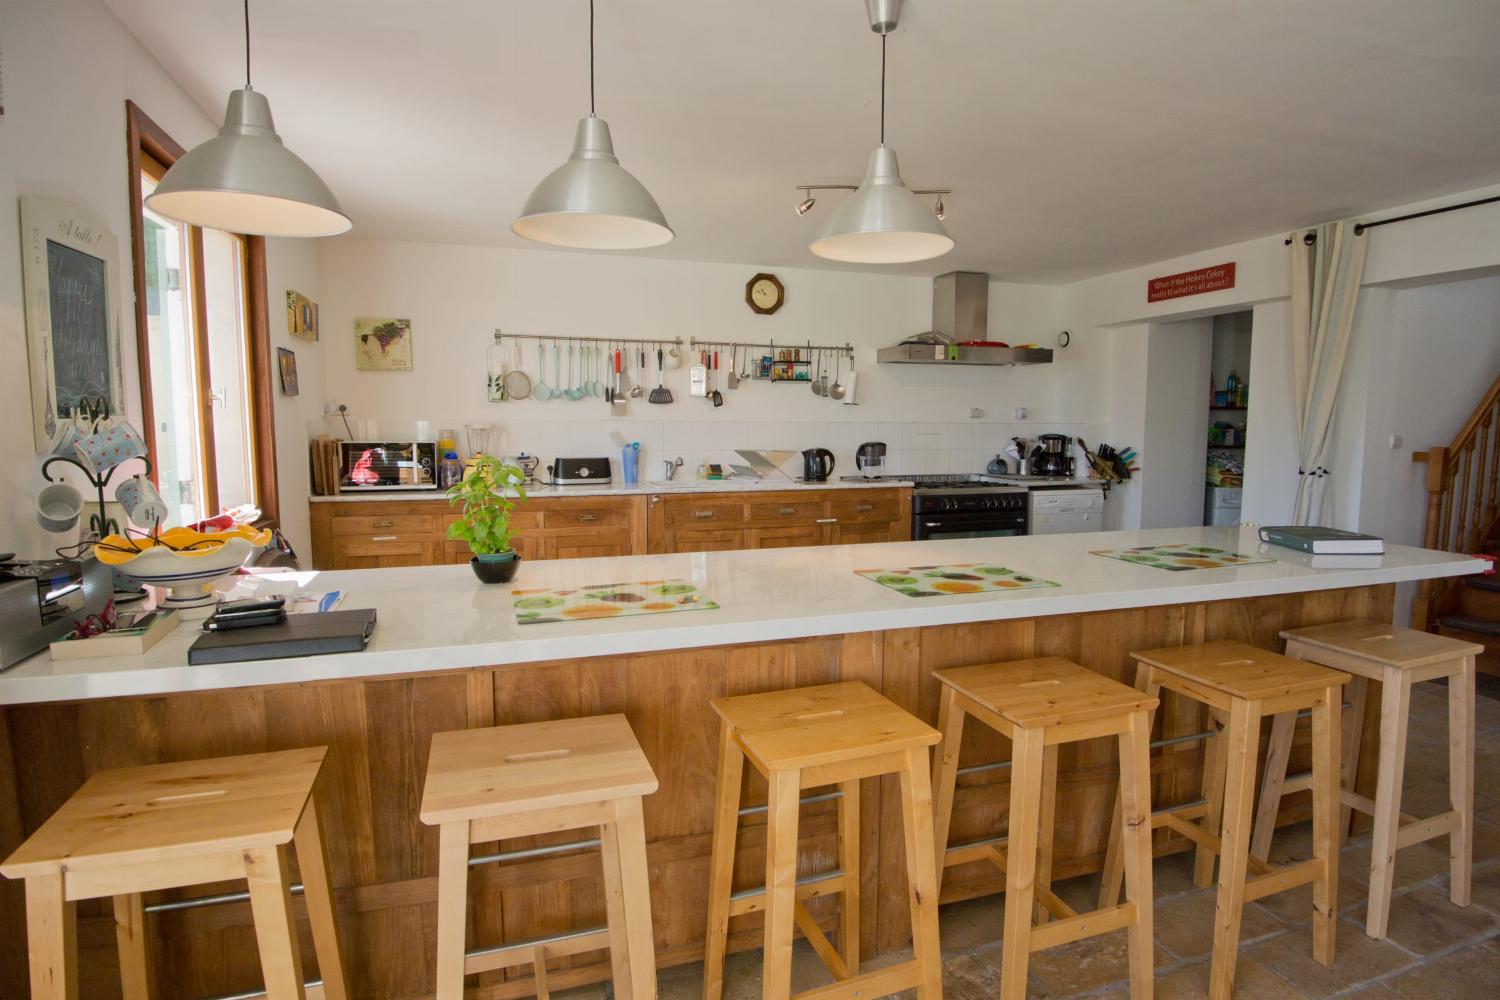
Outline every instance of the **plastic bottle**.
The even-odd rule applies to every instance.
[[[438,484],[440,488],[447,489],[458,483],[463,478],[463,466],[455,450],[445,451],[439,464],[438,477]]]

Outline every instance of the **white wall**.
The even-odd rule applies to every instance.
[[[835,474],[853,474],[853,449],[864,440],[886,441],[892,470],[911,473],[978,472],[1011,436],[1056,431],[1088,436],[1095,414],[1093,356],[1086,345],[1058,351],[1053,365],[1015,368],[948,368],[875,364],[874,349],[930,327],[932,282],[927,278],[819,270],[775,269],[787,290],[786,305],[772,317],[756,316],[744,303],[744,282],[761,268],[607,255],[340,239],[320,245],[326,398],[351,407],[351,418],[381,420],[392,434],[409,433],[416,419],[455,429],[473,421],[499,425],[499,449],[555,457],[617,454],[611,434],[641,441],[646,460],[641,478],[659,478],[659,457],[682,455],[690,467],[703,460],[730,461],[733,449],[828,447],[837,455]],[[496,327],[518,333],[637,338],[671,337],[787,343],[853,343],[858,357],[859,406],[846,406],[815,396],[808,387],[757,382],[728,391],[722,409],[687,395],[687,366],[666,377],[677,403],[664,407],[633,400],[624,415],[612,415],[603,400],[491,403],[485,395],[485,360]],[[1060,326],[1061,289],[992,283],[989,306],[991,336],[1010,342],[1054,345]],[[357,316],[400,316],[413,322],[414,371],[406,373],[356,371],[352,323]],[[524,345],[526,369],[536,377],[535,344]],[[343,434],[338,419],[313,425]],[[1030,411],[1024,423],[1012,419],[1017,406]]]
[[[120,266],[116,291],[129,417],[138,423],[140,410],[134,325],[124,101],[130,98],[181,144],[190,147],[212,135],[215,126],[99,0],[6,0],[0,23],[0,43],[5,55],[5,115],[0,121],[0,354],[9,360],[0,369],[0,465],[8,474],[0,493],[0,548],[28,555],[49,555],[62,538],[42,532],[35,521],[34,497],[43,484],[33,443],[21,281],[18,196],[47,195],[84,205],[103,215],[116,238]],[[309,285],[316,262],[316,251],[272,240],[267,250],[273,335],[284,324],[278,298],[283,288]],[[282,506],[289,511],[304,508],[306,451],[299,443],[290,462],[282,455]],[[300,429],[283,411],[278,391],[278,425]]]
[[[1208,413],[1207,381],[1211,363],[1213,336],[1211,320],[1200,319],[1150,325],[1147,348],[1147,382],[1145,388],[1145,415],[1143,439],[1151,444],[1149,454],[1144,455],[1140,480],[1142,495],[1141,528],[1197,526],[1202,525]]]

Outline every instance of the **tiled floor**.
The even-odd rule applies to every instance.
[[[1446,838],[1408,848],[1398,854],[1396,891],[1387,940],[1375,942],[1364,934],[1365,887],[1369,853],[1369,835],[1352,840],[1342,855],[1339,900],[1341,914],[1335,965],[1326,969],[1312,960],[1310,931],[1311,891],[1308,886],[1246,906],[1235,990],[1236,1000],[1291,1000],[1338,997],[1353,1000],[1493,1000],[1500,995],[1500,701],[1481,696],[1477,709],[1476,836],[1472,906],[1460,909],[1448,902]],[[1206,996],[1215,892],[1191,885],[1191,853],[1158,860],[1155,867],[1156,998],[1163,1000]],[[990,897],[944,907],[942,918],[946,1000],[995,997],[999,983],[1001,897]],[[1027,996],[1051,1000],[1081,997],[1122,1000],[1128,997],[1123,931],[1033,955]],[[1414,691],[1403,808],[1419,816],[1446,809],[1446,688],[1426,683]],[[760,996],[758,949],[732,956],[726,968],[726,1000],[753,1000]],[[701,964],[662,971],[661,1000],[690,1000],[701,995]],[[1309,824],[1279,831],[1271,860],[1286,861],[1310,856]],[[805,990],[830,978],[805,943],[797,941],[793,988]],[[1087,877],[1058,885],[1058,893],[1080,910],[1092,905],[1098,878]],[[598,987],[569,994],[578,1000],[604,996]]]

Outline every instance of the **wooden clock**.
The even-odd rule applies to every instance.
[[[763,315],[775,314],[785,302],[785,288],[775,275],[767,273],[757,273],[746,284],[746,302],[755,313]]]

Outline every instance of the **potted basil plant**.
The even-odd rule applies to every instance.
[[[462,505],[461,518],[448,526],[447,537],[467,542],[473,554],[470,564],[476,576],[484,583],[507,583],[514,578],[522,558],[512,547],[513,529],[509,520],[516,505],[526,499],[524,470],[488,455],[480,455],[464,478],[450,488],[447,495],[451,505]]]

